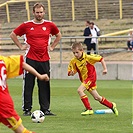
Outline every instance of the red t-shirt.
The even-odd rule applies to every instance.
[[[42,23],[36,23],[32,20],[30,21],[25,22],[15,29],[14,32],[15,34],[20,36],[24,35],[24,37],[25,43],[29,44],[29,49],[27,49],[26,56],[31,59],[33,60],[42,61],[46,61],[50,59],[48,51],[48,48],[49,42],[51,38],[51,36],[55,35],[59,33],[59,29],[57,27],[53,22],[44,20]]]

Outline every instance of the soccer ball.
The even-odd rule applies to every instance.
[[[32,112],[31,116],[31,120],[36,123],[42,123],[43,122],[45,118],[44,113],[40,110],[34,110],[36,111]]]

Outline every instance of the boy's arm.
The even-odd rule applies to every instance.
[[[101,63],[103,67],[103,75],[107,74],[107,69],[106,64],[103,58],[102,57]]]
[[[68,70],[68,76],[74,76],[75,72],[74,74],[74,70],[70,70],[69,72]]]
[[[74,68],[72,60],[71,60],[68,66],[68,76],[74,76],[74,75],[76,72],[75,73]]]
[[[37,72],[34,68],[27,64],[28,63],[23,62],[23,69],[24,69],[29,72],[36,76],[38,79],[43,80],[49,81],[49,78],[47,74],[42,74],[42,75]]]
[[[72,66],[72,65],[69,64],[68,69],[68,76],[74,76],[74,70]]]
[[[68,66],[68,76],[73,76],[77,73],[76,72],[73,65],[71,61],[70,62]]]

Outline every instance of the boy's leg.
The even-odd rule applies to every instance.
[[[33,132],[28,130],[22,125],[22,121],[20,117],[18,120],[18,116],[14,116],[16,117],[12,117],[5,119],[7,118],[2,118],[1,121],[4,125],[11,129],[16,133],[35,133]]]
[[[93,111],[90,105],[90,103],[87,96],[84,92],[86,89],[82,84],[81,85],[78,89],[78,93],[80,97],[82,102],[84,105],[86,109],[85,111],[80,114],[83,115],[93,114]]]
[[[85,95],[81,97],[81,101],[82,101],[84,105],[87,110],[92,110],[92,107],[91,109],[90,103],[86,94]]]
[[[80,114],[82,115],[92,115],[94,113],[90,105],[90,103],[88,99],[87,95],[83,95],[85,96],[81,97],[81,99],[86,109],[85,111]]]
[[[113,102],[108,101],[106,98],[102,97],[102,101],[100,101],[100,103],[106,106],[111,109],[112,109],[113,113],[117,115],[115,116],[118,116],[118,111],[116,107],[116,104]]]
[[[113,106],[113,104],[105,98],[99,95],[96,89],[94,89],[90,91],[90,93],[94,98],[94,99],[98,101],[102,104],[109,108],[112,108]]]
[[[112,109],[113,105],[112,102],[109,101],[105,98],[103,96],[101,101],[99,101],[99,102],[109,108]]]
[[[18,128],[13,131],[16,133],[36,133],[28,130],[21,124]]]
[[[117,117],[118,115],[118,111],[116,107],[116,104],[107,100],[106,98],[100,96],[96,90],[92,90],[90,93],[94,98],[94,99],[98,101],[103,105],[111,109],[112,109],[112,110],[116,115]]]

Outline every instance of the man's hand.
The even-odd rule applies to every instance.
[[[25,50],[29,47],[28,44],[24,44],[26,45],[22,45],[20,48],[21,50]]]
[[[51,51],[52,51],[54,50],[55,49],[50,46],[48,46],[48,50]]]

